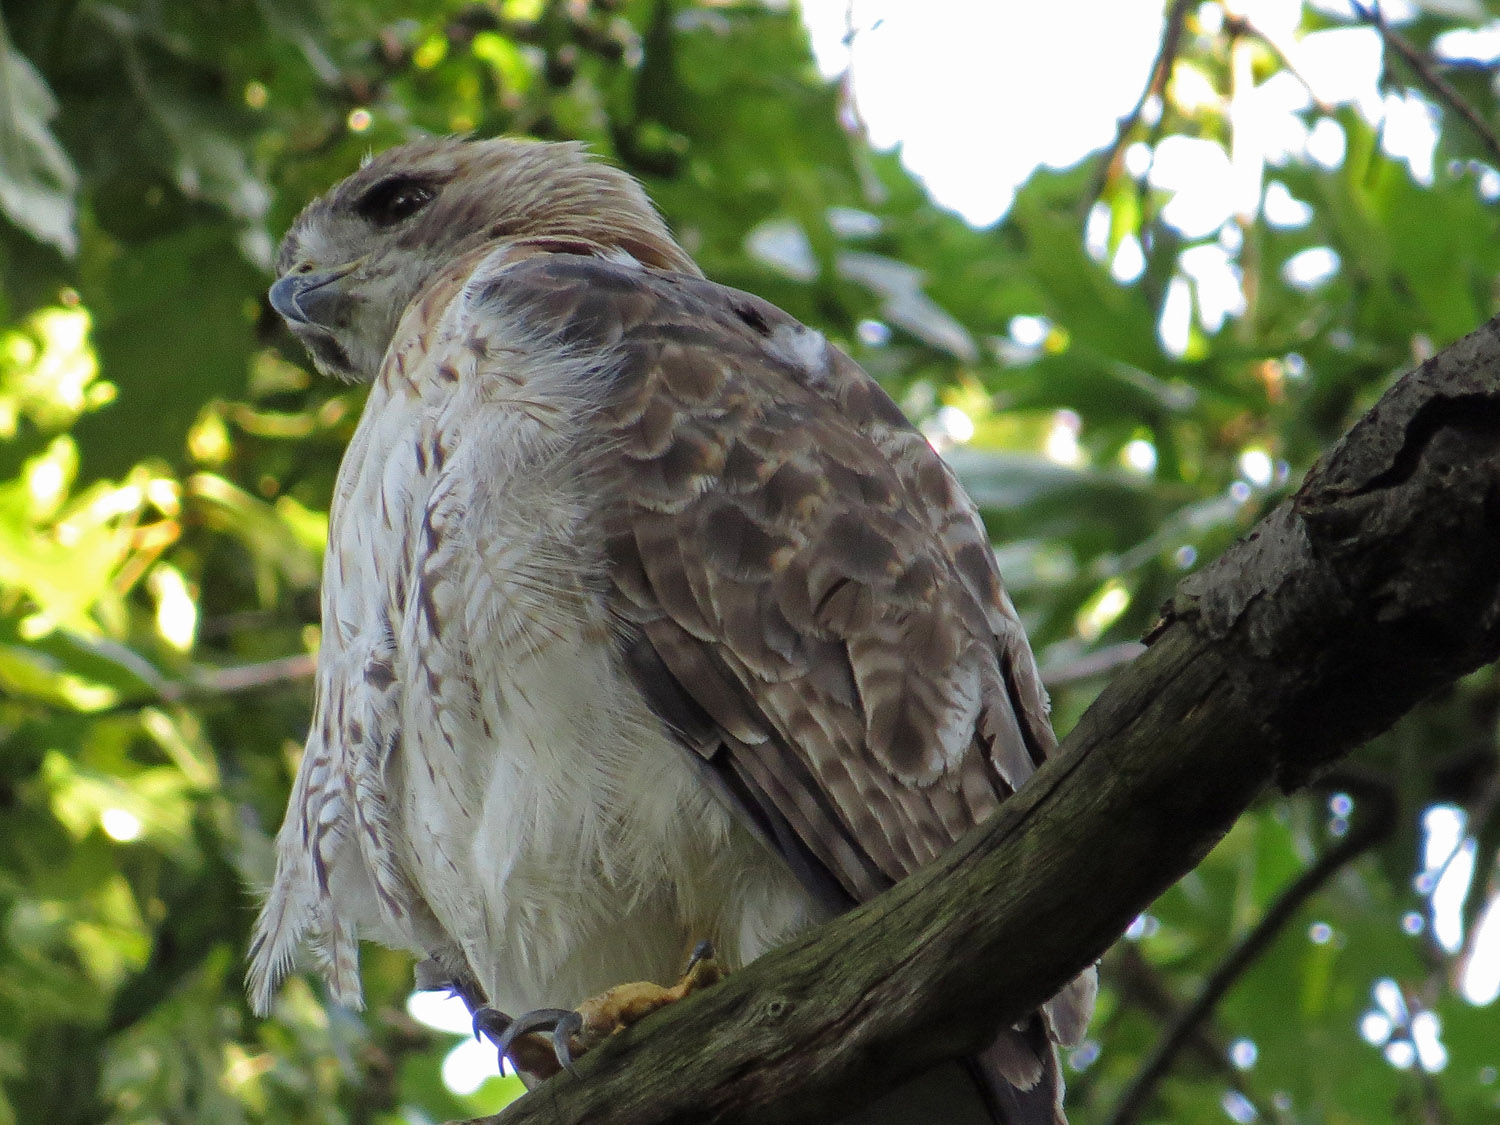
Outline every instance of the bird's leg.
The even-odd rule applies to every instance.
[[[572,1056],[580,1055],[658,1009],[685,998],[693,992],[718,982],[726,973],[716,958],[712,943],[706,940],[695,945],[682,976],[674,985],[664,987],[651,982],[632,982],[621,984],[584,1002],[576,1011],[578,1028],[571,1030]],[[559,1060],[567,1067],[573,1060],[559,1052]]]
[[[510,1057],[519,1072],[523,1067],[515,1052],[525,1050],[528,1060],[542,1039],[537,1033],[551,1030],[551,1074],[559,1068],[571,1068],[574,1060],[652,1012],[719,981],[725,974],[709,941],[702,941],[695,947],[682,977],[672,987],[644,981],[624,983],[583,1002],[576,1011],[543,1008],[507,1022],[496,1041],[502,1054]],[[476,1029],[481,1014],[476,1012]]]

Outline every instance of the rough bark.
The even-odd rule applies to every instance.
[[[1299,490],[1222,558],[1183,583],[1148,638],[1148,650],[1116,677],[1045,767],[993,817],[930,867],[879,897],[614,1039],[492,1120],[500,1124],[822,1121],[849,1111],[908,1078],[985,1043],[997,1027],[1032,1009],[1101,953],[1159,893],[1198,863],[1267,784],[1296,788],[1437,689],[1500,654],[1500,325],[1493,321],[1404,377],[1312,470]]]

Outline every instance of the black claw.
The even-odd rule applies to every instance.
[[[555,1057],[561,1066],[570,1073],[574,1072],[575,1057],[572,1052],[571,1041],[573,1036],[581,1032],[583,1024],[582,1016],[576,1011],[570,1011],[558,1019],[552,1035],[552,1040]]]
[[[510,1023],[496,1042],[500,1055],[508,1057],[513,1043],[519,1036],[556,1028],[568,1020],[577,1016],[575,1012],[565,1009],[547,1009],[543,1008],[526,1013]]]
[[[700,962],[714,959],[716,950],[711,940],[703,939],[696,944],[690,956],[684,975],[690,973]]]
[[[685,978],[703,962],[711,962],[717,953],[712,942],[705,938],[693,947],[693,953],[688,954],[687,968],[681,970]]]
[[[497,1009],[486,1006],[473,1011],[472,1026],[475,1039],[479,1040],[487,1036],[494,1043],[498,1045],[513,1022],[509,1016]]]

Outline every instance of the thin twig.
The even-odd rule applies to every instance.
[[[303,653],[252,664],[210,669],[196,669],[187,680],[165,682],[159,689],[161,702],[180,703],[258,690],[310,679],[316,671],[316,656]]]
[[[316,655],[297,654],[257,663],[217,668],[198,666],[181,679],[168,679],[137,658],[131,667],[149,689],[121,699],[109,706],[88,712],[93,717],[131,712],[163,704],[173,705],[204,702],[232,695],[279,687],[311,679],[316,670]]]
[[[1450,1118],[1440,1090],[1431,1071],[1420,1062],[1414,1068],[1421,1096],[1421,1125],[1447,1125]],[[1403,987],[1402,1013],[1403,1019],[1403,1030],[1415,1051],[1416,1045],[1411,1035],[1410,1014],[1416,1005]]]
[[[1073,660],[1055,662],[1040,671],[1044,684],[1049,690],[1070,685],[1085,680],[1107,674],[1132,661],[1145,650],[1146,646],[1138,642],[1122,642],[1099,650]]]
[[[1089,208],[1101,197],[1113,169],[1151,97],[1163,94],[1181,44],[1181,40],[1187,14],[1196,0],[1176,0],[1168,13],[1161,41],[1146,84],[1131,111],[1119,122],[1114,140],[1104,155],[1090,190],[1084,197]]]
[[[1330,115],[1334,110],[1320,98],[1294,57],[1300,52],[1295,45],[1286,43],[1259,27],[1246,16],[1232,13],[1225,13],[1225,30],[1232,36],[1238,35],[1251,37],[1260,41],[1277,57],[1285,71],[1301,84],[1317,112],[1324,115]]]
[[[1396,799],[1390,784],[1370,777],[1343,772],[1325,777],[1318,788],[1347,790],[1356,796],[1360,813],[1348,834],[1286,888],[1261,919],[1207,978],[1193,1002],[1183,1009],[1161,1037],[1150,1058],[1140,1070],[1108,1119],[1108,1125],[1130,1125],[1139,1118],[1183,1047],[1193,1040],[1220,1000],[1276,938],[1302,905],[1340,870],[1389,835],[1395,825]]]
[[[1121,941],[1107,956],[1101,967],[1127,1007],[1139,1008],[1156,1025],[1164,1024],[1178,1013],[1178,1002],[1162,981],[1160,971],[1145,958],[1137,944]],[[1218,1077],[1254,1107],[1260,1120],[1274,1120],[1271,1111],[1245,1083],[1245,1074],[1233,1064],[1220,1034],[1207,1021],[1191,1034],[1185,1047],[1202,1066]],[[1107,1028],[1099,1028],[1096,1034],[1109,1032]]]
[[[1351,8],[1357,16],[1377,30],[1385,44],[1399,55],[1436,97],[1461,117],[1469,126],[1500,167],[1500,139],[1492,127],[1436,69],[1427,57],[1388,25],[1377,4],[1367,8],[1357,0],[1349,0]]]

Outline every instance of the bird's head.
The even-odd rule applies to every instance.
[[[350,381],[374,380],[406,306],[455,258],[491,243],[528,240],[555,241],[627,253],[645,266],[698,274],[697,266],[675,242],[638,183],[626,173],[590,158],[581,145],[502,139],[478,141],[440,138],[416,141],[383,152],[303,210],[282,242],[269,301],[304,344],[322,373]]]

